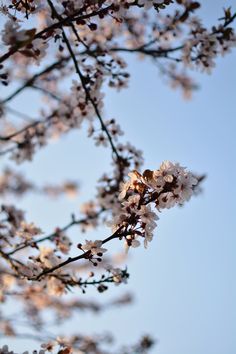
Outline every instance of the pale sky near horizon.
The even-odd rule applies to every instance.
[[[158,342],[152,353],[166,354],[236,354],[236,285],[235,280],[236,258],[236,227],[235,206],[236,192],[234,182],[236,171],[235,153],[236,149],[236,50],[218,61],[212,75],[193,73],[201,88],[195,92],[191,101],[184,101],[180,93],[169,88],[160,77],[157,70],[150,61],[139,62],[134,58],[127,56],[131,77],[129,89],[120,92],[106,91],[105,114],[109,117],[115,117],[125,132],[125,139],[144,151],[145,164],[144,168],[156,169],[163,160],[175,161],[198,173],[207,173],[207,178],[203,185],[203,193],[189,202],[184,207],[165,211],[160,217],[154,239],[147,251],[142,248],[132,250],[127,264],[131,275],[127,286],[111,287],[110,293],[98,294],[91,290],[88,296],[94,296],[101,302],[124,292],[132,292],[135,296],[135,302],[132,306],[108,311],[98,317],[87,314],[77,314],[72,322],[68,322],[65,327],[68,332],[75,327],[83,333],[101,333],[108,329],[118,337],[120,343],[135,343],[141,334],[150,333]],[[83,132],[75,132],[66,136],[59,142],[50,145],[36,154],[33,164],[25,163],[20,169],[24,171],[28,178],[40,182],[58,182],[66,178],[81,179],[81,193],[76,201],[68,201],[63,198],[56,201],[47,202],[40,196],[34,197],[28,196],[17,205],[27,210],[28,219],[36,222],[46,231],[50,231],[56,225],[61,226],[67,223],[71,212],[78,210],[80,202],[88,199],[93,195],[96,181],[105,170],[109,171],[109,151],[102,148],[96,149]],[[222,6],[226,7],[234,2],[220,0],[214,1],[203,1],[202,16],[209,25],[222,15]],[[0,345],[12,342],[0,339]],[[28,349],[20,342],[21,351]],[[17,348],[16,342],[12,340],[13,348]],[[30,110],[27,98],[24,102]]]

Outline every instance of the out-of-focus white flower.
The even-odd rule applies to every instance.
[[[94,255],[101,255],[107,251],[107,249],[103,248],[102,245],[103,244],[101,240],[91,241],[86,240],[86,243],[80,247],[85,251],[89,251]]]

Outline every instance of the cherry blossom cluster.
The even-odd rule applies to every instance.
[[[120,210],[116,212],[115,216],[111,223],[113,231],[125,229],[126,234],[125,238],[126,246],[138,247],[140,244],[139,238],[143,236],[145,248],[153,237],[153,232],[157,225],[156,222],[159,218],[157,212],[174,207],[176,205],[181,205],[190,199],[193,194],[195,186],[198,184],[198,179],[192,174],[178,164],[174,164],[168,161],[164,161],[161,165],[159,169],[154,171],[146,170],[141,175],[137,170],[129,173],[130,180],[122,184],[121,190],[119,198],[122,203]],[[153,211],[151,204],[155,206],[156,212]]]

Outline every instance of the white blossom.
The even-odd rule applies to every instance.
[[[108,250],[102,247],[103,242],[101,240],[91,241],[86,240],[86,242],[81,248],[85,251],[90,251],[92,255],[99,255],[104,253]]]

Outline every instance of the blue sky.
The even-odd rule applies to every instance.
[[[102,301],[126,291],[132,291],[135,296],[135,304],[129,307],[106,312],[101,316],[93,318],[89,315],[76,315],[71,324],[65,325],[68,331],[75,326],[85,333],[101,332],[109,329],[118,336],[120,342],[135,342],[140,334],[151,333],[159,342],[153,352],[161,354],[236,354],[236,308],[235,304],[236,290],[235,278],[236,260],[235,253],[236,249],[235,186],[236,163],[235,158],[236,109],[235,100],[236,69],[235,69],[236,51],[224,58],[217,61],[217,67],[210,76],[194,72],[194,76],[200,85],[200,90],[195,93],[191,101],[184,101],[179,92],[173,91],[163,83],[156,68],[149,61],[137,62],[134,57],[127,57],[131,74],[130,88],[121,92],[106,92],[105,116],[117,118],[125,132],[125,139],[144,151],[145,168],[155,169],[166,159],[178,162],[195,172],[207,174],[203,193],[189,202],[185,207],[166,211],[161,215],[154,239],[147,251],[142,248],[132,250],[128,264],[131,277],[128,285],[112,289],[109,294],[98,295],[92,291],[88,295],[98,296],[98,300]],[[104,170],[109,171],[109,151],[95,148],[84,132],[74,132],[39,152],[36,156],[32,164],[26,163],[20,168],[30,178],[42,183],[43,181],[56,182],[70,177],[81,180],[82,189],[78,199],[73,202],[63,199],[47,202],[40,196],[35,197],[29,196],[18,204],[29,212],[28,218],[39,223],[45,231],[49,231],[56,225],[61,226],[67,223],[70,213],[79,209],[80,200],[86,200],[94,194],[94,184]],[[202,13],[207,23],[213,23],[221,14],[221,8],[231,3],[227,1],[209,1],[204,1]],[[108,234],[109,230],[101,230],[99,239]],[[79,231],[73,230],[74,237],[80,238]],[[22,342],[21,349],[26,349]],[[114,244],[113,249],[120,245]]]

